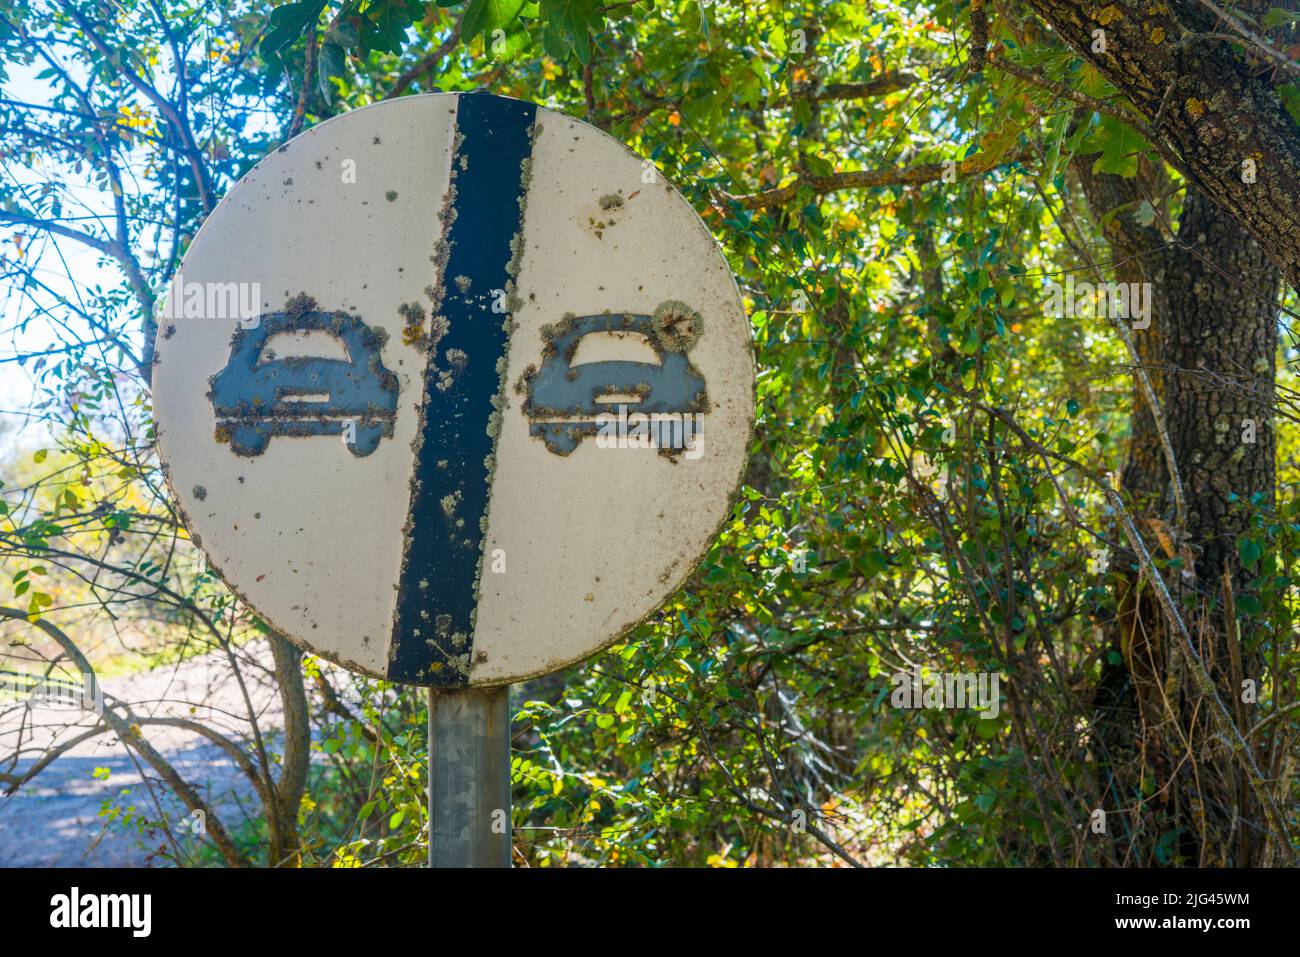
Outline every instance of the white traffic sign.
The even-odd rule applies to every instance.
[[[309,130],[266,158],[231,190],[195,237],[162,309],[153,378],[158,440],[173,494],[211,565],[272,627],[313,653],[365,674],[434,687],[496,686],[545,673],[592,655],[651,614],[696,566],[727,514],[746,459],[753,421],[753,363],[748,324],[726,261],[696,213],[650,164],[587,124],[521,101],[485,94],[433,94],[388,101],[345,114]]]

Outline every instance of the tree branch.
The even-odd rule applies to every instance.
[[[805,176],[787,185],[751,194],[737,195],[722,193],[723,198],[748,209],[759,209],[785,205],[796,199],[802,189],[810,189],[814,195],[819,196],[846,189],[920,185],[941,180],[950,167],[948,163],[927,163],[909,167],[888,166],[872,170],[847,171],[823,176]],[[960,178],[981,175],[1000,165],[1022,162],[1032,155],[1029,150],[1021,150],[990,161],[980,153],[956,162],[955,171]]]
[[[110,49],[94,29],[91,23],[73,4],[64,2],[63,7],[77,23],[85,35],[122,77],[150,101],[170,125],[183,144],[183,151],[189,160],[200,195],[201,203],[205,212],[210,212],[214,206],[213,188],[208,171],[188,123],[178,112],[173,104],[156,89],[133,71],[125,67],[118,53]]]
[[[463,19],[463,14],[456,22],[448,36],[439,47],[401,75],[385,99],[390,99],[401,95],[418,79],[431,71],[454,50],[460,38]]]

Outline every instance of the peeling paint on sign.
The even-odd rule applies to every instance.
[[[426,372],[411,496],[387,673],[393,680],[448,686],[467,684],[470,669],[481,547],[490,491],[487,461],[493,450],[492,423],[497,416],[498,360],[504,358],[509,338],[500,313],[494,313],[491,290],[508,284],[512,240],[521,226],[522,164],[529,154],[535,106],[496,96],[474,95],[459,98],[448,194],[454,197],[444,213],[445,258],[439,263],[440,313],[448,330],[440,342],[450,363],[453,351],[461,371],[455,384],[444,388],[445,375],[432,362]],[[440,582],[438,612],[450,621],[442,632],[429,627],[429,603],[416,584],[424,579]]]

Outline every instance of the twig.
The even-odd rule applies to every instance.
[[[1181,477],[1164,413],[1146,370],[1141,361],[1129,329],[1119,318],[1112,318],[1111,323],[1119,333],[1133,362],[1133,374],[1152,415],[1171,483],[1175,509],[1175,545],[1180,548],[1186,529],[1187,510]]]
[[[1159,142],[1156,134],[1141,117],[1090,95],[1072,89],[1066,85],[1011,61],[995,50],[991,62],[995,68],[1048,91],[1061,98],[1093,111],[1109,116],[1134,127],[1151,143]]]
[[[124,744],[133,749],[153,768],[191,812],[198,811],[203,814],[207,830],[228,865],[236,867],[247,865],[247,861],[226,832],[220,821],[194,789],[140,732],[140,720],[125,703],[118,703],[126,717],[117,714],[106,702],[98,717],[107,724]],[[55,641],[82,674],[89,678],[92,688],[98,687],[94,670],[76,644],[60,629],[43,617],[32,622],[27,612],[17,608],[0,607],[0,617],[28,621]]]
[[[448,36],[439,47],[401,75],[390,92],[384,98],[389,99],[402,95],[417,79],[433,70],[438,64],[454,50],[460,38],[463,19],[463,15],[456,22]]]
[[[1274,48],[1270,43],[1253,32],[1239,19],[1209,0],[1199,0],[1200,4],[1234,28],[1240,36],[1228,38],[1235,40],[1243,39],[1248,41],[1268,58],[1293,74],[1300,75],[1300,64]]]
[[[592,125],[600,126],[597,117],[597,107],[594,89],[594,74],[593,65],[595,57],[593,52],[583,68],[583,85],[587,122]]]

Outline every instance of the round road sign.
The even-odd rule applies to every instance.
[[[589,125],[528,103],[486,94],[433,94],[388,101],[345,114],[307,131],[266,158],[231,190],[195,237],[161,309],[153,382],[158,439],[173,494],[211,565],[268,624],[305,649],[364,674],[437,687],[500,685],[548,672],[592,655],[654,611],[694,568],[725,518],[745,462],[753,418],[753,363],[748,324],[727,264],[700,218],[653,166]]]

